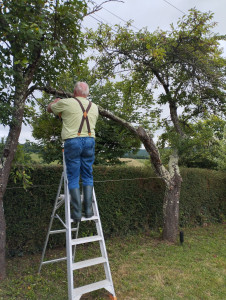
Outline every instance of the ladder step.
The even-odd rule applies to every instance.
[[[95,236],[91,236],[82,238],[72,239],[71,241],[71,245],[76,245],[86,243],[98,241],[102,240],[102,237],[97,235]]]
[[[51,260],[45,261],[42,262],[43,265],[46,264],[58,262],[67,260],[67,257],[64,257],[60,258]]]
[[[58,230],[54,230],[49,232],[49,234],[53,234],[64,233],[66,232],[66,229],[62,229]],[[72,232],[77,231],[77,228],[72,228],[71,230]]]
[[[112,286],[110,282],[111,281],[105,280],[97,282],[91,284],[80,287],[73,290],[73,297],[74,297],[97,290],[104,288],[108,290],[112,290]]]
[[[106,258],[102,257],[98,257],[98,258],[91,259],[82,261],[81,262],[73,263],[72,266],[73,270],[77,270],[83,268],[95,265],[104,263],[106,262]]]
[[[90,221],[95,220],[93,221],[98,220],[98,217],[97,216],[93,216],[89,218],[84,217],[83,216],[81,220],[82,222],[86,221]],[[71,223],[72,223],[75,221],[72,219],[70,219]]]
[[[94,220],[98,220],[98,217],[97,216],[93,216],[89,218],[83,217],[82,217],[81,221],[87,221]]]

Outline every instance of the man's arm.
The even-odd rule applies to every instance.
[[[60,100],[62,99],[60,98],[56,98],[54,101],[49,104],[47,108],[47,112],[52,113],[53,113],[52,109],[51,108],[52,104],[56,103]]]

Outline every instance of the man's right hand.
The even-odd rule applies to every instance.
[[[52,113],[53,112],[51,108],[51,105],[58,102],[60,99],[61,101],[61,98],[57,98],[49,104],[47,108],[47,112]]]

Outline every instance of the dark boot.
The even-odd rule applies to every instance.
[[[70,189],[71,201],[72,209],[71,216],[74,221],[75,222],[79,222],[81,221],[82,213],[82,207],[81,202],[80,189],[78,188],[74,188],[76,189]]]
[[[93,216],[94,215],[92,207],[93,190],[93,186],[83,186],[84,205],[85,215],[86,218],[89,218]]]

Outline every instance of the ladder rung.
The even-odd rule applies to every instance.
[[[67,260],[67,257],[62,257],[64,258],[52,259],[54,260],[43,261],[42,264],[46,264],[58,262],[62,261]]]
[[[105,280],[97,282],[91,284],[80,287],[73,290],[73,293],[74,297],[97,290],[104,288],[108,290],[108,291],[112,289],[112,286],[110,282],[111,281]]]
[[[97,216],[93,216],[89,218],[82,217],[81,221],[87,221],[94,220],[98,220],[98,217]]]
[[[49,234],[65,233],[66,231],[66,229],[61,229],[59,230],[54,230],[49,232]],[[72,228],[71,230],[72,232],[77,231],[77,228]]]
[[[107,260],[103,257],[99,257],[97,258],[91,259],[82,261],[75,263],[72,264],[73,270],[77,270],[83,268],[95,265],[105,263],[106,261]]]
[[[98,217],[97,216],[93,216],[89,218],[82,217],[81,221],[84,222],[85,221],[98,220]],[[72,219],[70,219],[71,223],[72,223],[75,221]]]
[[[102,240],[102,237],[97,235],[98,236],[91,236],[82,238],[72,239],[71,243],[72,245],[76,245],[86,243],[98,241]]]

